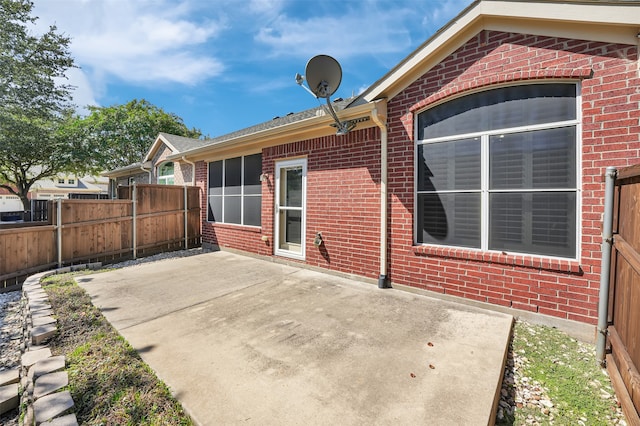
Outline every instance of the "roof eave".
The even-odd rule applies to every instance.
[[[141,172],[146,165],[145,171],[148,171],[152,165],[150,161],[146,161],[143,163],[136,163],[131,165],[116,169],[100,173],[100,176],[114,178],[125,176],[130,176],[134,172]]]
[[[178,151],[165,136],[161,133],[159,133],[156,139],[148,151],[143,160],[143,163],[151,160],[152,156],[161,144],[165,144],[173,153]]]
[[[228,152],[237,152],[256,151],[269,146],[273,146],[285,143],[333,135],[337,132],[335,128],[330,125],[334,122],[330,115],[324,114],[276,127],[241,136],[218,143],[189,150],[168,156],[166,160],[177,160],[185,158],[191,161],[199,161],[215,155],[223,155]],[[377,106],[380,110],[380,101],[376,101],[339,111],[338,115],[341,121],[353,120],[366,117],[368,119]],[[376,126],[372,119],[358,123],[354,130]]]
[[[634,45],[638,43],[637,35],[640,28],[640,5],[631,3],[584,1],[576,2],[521,1],[486,0],[477,0],[449,22],[411,54],[362,94],[361,98],[368,101],[382,97],[389,99],[393,97],[450,54],[460,47],[476,34],[483,30],[492,30],[580,39]]]

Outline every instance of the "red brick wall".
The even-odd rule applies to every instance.
[[[600,267],[601,222],[604,198],[603,174],[606,167],[611,165],[619,167],[640,163],[640,97],[637,46],[630,46],[485,31],[480,33],[389,102],[389,182],[391,231],[390,236],[390,276],[393,282],[476,300],[588,323],[596,323]],[[420,110],[454,95],[492,85],[541,79],[581,80],[582,84],[582,212],[578,219],[582,224],[580,257],[578,261],[561,261],[532,256],[491,253],[431,246],[413,247],[414,173],[414,116]]]
[[[203,189],[203,241],[227,247],[265,255],[273,255],[273,250],[275,177],[274,173],[276,161],[303,157],[307,158],[306,264],[373,278],[377,277],[379,269],[379,220],[380,138],[378,129],[365,129],[342,136],[332,136],[282,145],[264,149],[262,153],[263,167],[262,171],[268,178],[262,185],[262,229],[206,222],[206,163],[197,163],[197,182]],[[316,232],[322,232],[324,243],[319,249],[312,244]],[[270,237],[267,243],[261,240],[262,235]]]

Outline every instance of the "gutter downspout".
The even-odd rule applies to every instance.
[[[148,173],[149,178],[148,179],[148,183],[151,184],[152,184],[152,176],[151,178],[152,173],[151,170],[147,169],[144,168],[144,165],[141,165],[140,168],[143,171],[147,173]]]
[[[613,241],[613,220],[614,200],[615,182],[617,174],[617,169],[611,166],[606,168],[605,177],[605,199],[602,238],[602,247],[601,270],[599,295],[597,335],[596,348],[596,359],[604,368],[605,364],[606,339],[608,324],[608,314],[610,275],[611,256]]]
[[[191,186],[195,186],[195,176],[196,168],[195,163],[190,161],[186,159],[186,156],[182,156],[181,160],[188,164],[190,164],[192,168],[191,185]]]
[[[185,183],[184,188],[184,240],[185,250],[189,248],[188,245],[188,196],[187,187]],[[192,166],[191,186],[195,186],[195,178],[196,168],[195,163],[190,161],[186,159],[186,156],[182,155],[182,161]]]
[[[378,109],[378,104],[371,112],[371,118],[380,129],[381,133],[381,148],[380,155],[381,167],[380,190],[380,270],[378,280],[378,288],[390,288],[387,279],[387,236],[387,224],[388,220],[387,203],[388,155],[387,151],[388,139],[388,131],[386,119],[386,99],[383,104],[385,110],[382,115]]]

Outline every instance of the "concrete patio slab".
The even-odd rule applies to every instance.
[[[512,323],[512,316],[391,289],[382,290],[372,285],[327,274],[225,252],[217,252],[153,263],[78,278],[79,283],[91,294],[95,304],[165,382],[198,424],[337,424],[346,425],[379,424],[480,425],[492,422]]]

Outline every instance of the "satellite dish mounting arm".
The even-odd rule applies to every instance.
[[[330,97],[338,88],[340,84],[342,76],[342,71],[338,62],[332,57],[325,55],[317,55],[309,60],[305,69],[306,78],[298,73],[295,75],[296,83],[313,95],[317,99],[322,98],[326,99],[327,106],[323,107],[331,116],[335,122],[332,126],[338,129],[337,134],[342,135],[346,134],[356,126],[356,121],[351,121],[341,122],[338,117],[331,103]],[[302,83],[306,80],[309,88],[305,87]]]

